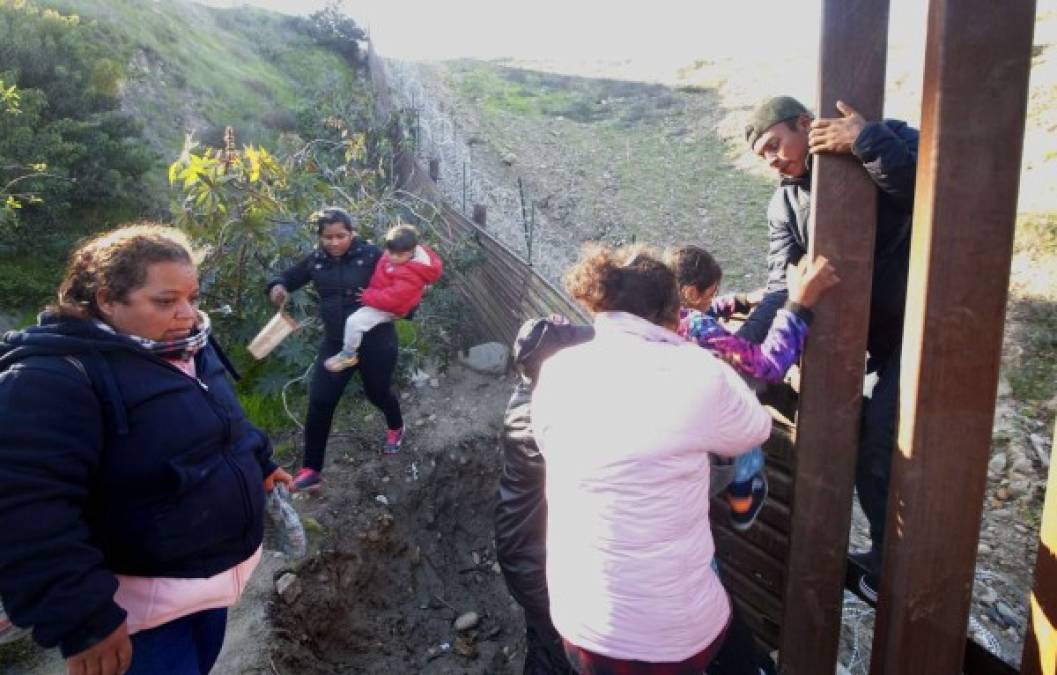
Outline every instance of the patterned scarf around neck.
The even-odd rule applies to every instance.
[[[141,347],[158,357],[171,360],[185,361],[194,357],[197,352],[207,344],[211,330],[211,324],[209,316],[200,310],[198,322],[187,337],[176,340],[161,341],[153,340],[130,334],[120,333],[104,322],[96,321],[96,325],[110,333],[123,336],[133,341]]]

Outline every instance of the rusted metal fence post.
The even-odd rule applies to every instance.
[[[961,673],[991,440],[1014,229],[1035,9],[1035,0],[933,0],[929,9],[920,143],[901,378],[900,422],[890,490],[886,547],[871,668],[873,675]]]
[[[1026,636],[1022,661],[1022,675],[1055,675],[1057,671],[1057,462],[1051,461],[1040,532],[1033,591],[1030,601],[1029,624]],[[1057,425],[1055,425],[1054,447],[1057,447]]]
[[[428,171],[431,180],[438,183],[440,179],[440,160],[437,158],[432,158],[429,160]]]
[[[877,189],[858,160],[849,155],[825,155],[815,158],[812,187],[810,256],[825,255],[837,268],[843,282],[820,301],[804,359],[796,441],[796,474],[780,650],[782,669],[789,675],[817,675],[834,672],[837,658],[855,465],[858,447],[875,232]],[[883,102],[889,1],[885,0],[823,0],[817,114],[830,117],[837,115],[835,104],[838,99],[849,103],[868,119],[880,120]]]

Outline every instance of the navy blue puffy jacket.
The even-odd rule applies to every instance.
[[[234,395],[221,354],[210,344],[196,356],[197,381],[122,336],[113,335],[86,321],[43,319],[41,326],[5,335],[0,347],[0,496],[0,597],[14,624],[33,627],[35,640],[46,647],[60,645],[65,656],[77,653],[102,640],[124,620],[126,613],[112,601],[117,584],[114,574],[200,578],[222,572],[251,556],[262,540],[263,476],[274,470],[267,437],[247,420]]]

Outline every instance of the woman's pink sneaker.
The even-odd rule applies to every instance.
[[[399,452],[404,435],[404,427],[395,430],[389,429],[386,433],[386,441],[383,450],[383,454],[395,454]]]
[[[293,481],[293,491],[311,491],[320,489],[322,480],[320,472],[308,467],[303,467],[297,474]]]

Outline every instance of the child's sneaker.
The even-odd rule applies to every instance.
[[[324,361],[324,367],[330,372],[339,372],[348,368],[355,367],[358,363],[358,356],[354,353],[348,352],[343,349],[336,354],[330,357]]]
[[[303,467],[294,478],[292,486],[292,491],[312,491],[320,489],[322,481],[320,472],[308,467]]]
[[[750,528],[755,521],[761,511],[768,493],[768,484],[765,475],[761,472],[753,476],[750,496],[743,497],[735,497],[728,492],[726,496],[730,510],[731,526],[738,531],[744,531]]]
[[[383,451],[384,454],[395,454],[399,452],[404,435],[404,427],[395,430],[389,429],[386,433],[386,439]]]

